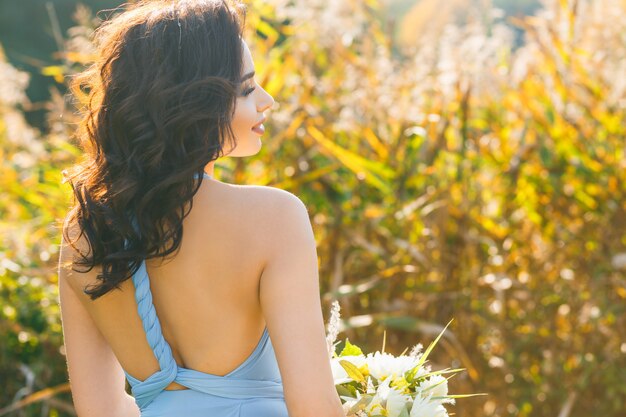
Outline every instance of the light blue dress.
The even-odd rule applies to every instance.
[[[142,382],[124,371],[131,387],[131,391],[143,417],[288,417],[284,396],[282,381],[272,344],[266,326],[257,345],[251,355],[238,367],[226,375],[220,376],[178,366],[172,354],[171,348],[162,335],[160,323],[153,304],[145,261],[144,260],[132,278],[139,315],[150,346],[159,362],[160,369]],[[190,389],[183,390],[163,390],[173,381]]]

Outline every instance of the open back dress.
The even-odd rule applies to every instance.
[[[143,381],[132,376],[124,370],[133,395],[143,417],[288,417],[284,396],[281,376],[267,327],[266,326],[257,345],[250,356],[235,369],[224,376],[210,374],[178,366],[173,356],[170,346],[163,336],[159,320],[153,304],[149,278],[144,260],[132,278],[138,311],[148,342],[158,361],[160,369]],[[164,390],[173,381],[189,389]],[[205,172],[204,177],[212,178]]]

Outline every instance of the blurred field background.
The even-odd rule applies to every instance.
[[[450,381],[450,393],[486,392],[490,395],[465,399],[448,409],[457,416],[624,417],[626,401],[626,1],[620,0],[395,0],[250,0],[246,39],[251,47],[260,82],[278,102],[269,112],[264,147],[256,157],[219,159],[216,175],[225,182],[268,185],[293,191],[307,203],[318,244],[323,303],[327,319],[331,301],[340,300],[344,337],[370,351],[380,350],[386,329],[386,351],[397,354],[418,342],[428,345],[450,319],[455,319],[431,356],[432,368],[461,367],[468,369]],[[94,13],[121,4],[115,1],[62,1],[0,1],[0,353],[0,416],[74,416],[65,369],[56,285],[60,223],[72,200],[68,184],[61,184],[61,172],[82,154],[71,134],[78,117],[66,90],[67,77],[92,61],[88,35],[109,12]]]

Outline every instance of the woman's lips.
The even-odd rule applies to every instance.
[[[265,128],[263,124],[262,123],[258,125],[257,125],[250,130],[252,130],[257,133],[261,135],[265,132]]]
[[[253,131],[261,135],[265,132],[265,128],[263,124],[261,124],[256,127],[252,128]]]

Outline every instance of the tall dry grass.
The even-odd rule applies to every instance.
[[[269,113],[263,151],[253,159],[227,159],[219,163],[220,178],[226,182],[263,184],[289,189],[307,202],[317,238],[324,306],[338,298],[342,309],[342,334],[367,349],[380,349],[383,329],[387,329],[387,351],[397,353],[419,341],[427,344],[451,318],[456,319],[432,356],[433,366],[462,366],[468,371],[449,382],[453,392],[487,392],[491,395],[458,401],[456,416],[620,416],[626,391],[622,373],[626,366],[626,172],[625,127],[626,3],[618,0],[547,1],[535,16],[509,21],[483,2],[473,2],[456,21],[458,9],[436,24],[410,12],[403,23],[390,21],[378,1],[251,1],[247,37],[257,67],[258,81],[276,98],[277,106]],[[61,353],[52,348],[59,340],[58,316],[37,303],[54,299],[54,245],[59,235],[50,225],[66,208],[60,170],[79,154],[71,140],[72,122],[59,123],[58,112],[71,119],[71,104],[59,94],[50,106],[51,133],[33,137],[48,150],[26,168],[15,162],[21,158],[5,132],[17,125],[4,116],[14,110],[2,109],[1,148],[4,156],[0,180],[7,199],[2,211],[8,237],[0,250],[4,255],[0,292],[0,323],[8,348],[1,349],[0,372],[14,372],[14,383],[2,399],[5,404],[23,381],[13,364],[21,361],[32,367],[40,388],[63,381]],[[45,69],[52,76],[59,76],[89,60],[89,50],[80,39],[90,32],[75,28],[64,53],[69,66]],[[39,318],[44,311],[50,324],[39,328],[24,319],[29,313]],[[516,49],[511,24],[526,30],[523,45]],[[396,25],[420,30],[402,40],[394,37]],[[28,224],[29,241],[17,233],[17,224]],[[49,363],[55,364],[53,374],[42,371]],[[86,27],[94,22],[83,14]],[[41,257],[41,243],[49,255]]]

